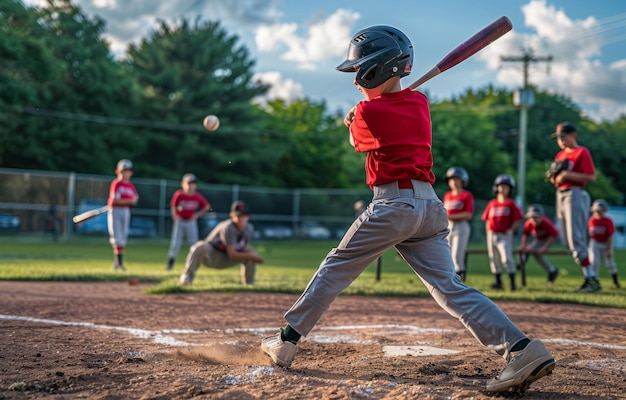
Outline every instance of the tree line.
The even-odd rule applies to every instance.
[[[116,61],[102,36],[107,26],[101,18],[88,16],[69,0],[50,0],[48,7],[27,7],[19,0],[7,0],[0,3],[0,163],[4,167],[102,174],[112,174],[116,161],[124,157],[134,160],[137,177],[179,179],[185,172],[195,172],[203,182],[293,188],[360,188],[364,186],[363,156],[350,148],[341,110],[330,110],[324,102],[303,99],[290,103],[277,99],[261,106],[252,100],[268,92],[268,86],[253,79],[255,62],[237,36],[229,33],[218,22],[182,19],[173,25],[163,22],[137,45],[130,45],[124,59]],[[470,188],[477,198],[491,198],[493,179],[502,172],[516,176],[519,134],[519,112],[512,104],[512,91],[490,85],[476,90],[469,89],[448,100],[431,100],[436,187],[440,194],[447,189],[443,178],[448,167],[457,164],[470,173]],[[593,198],[603,198],[613,204],[623,205],[626,182],[621,170],[626,160],[626,115],[614,122],[597,123],[585,117],[570,98],[535,89],[535,106],[528,111],[526,194],[525,203],[554,203],[554,189],[543,177],[559,147],[548,137],[559,121],[567,120],[579,127],[579,143],[591,149],[598,172],[598,181],[588,188]],[[201,127],[201,121],[208,113],[220,116],[221,128],[212,134]]]

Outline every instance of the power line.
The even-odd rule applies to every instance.
[[[527,88],[529,84],[529,78],[528,80],[529,71],[529,67],[531,63],[544,62],[551,62],[553,59],[552,55],[540,57],[534,56],[533,49],[528,49],[522,48],[523,54],[520,56],[501,56],[500,59],[503,62],[523,62],[523,88]]]
[[[520,108],[520,131],[518,149],[518,203],[523,209],[525,198],[526,151],[527,117],[528,110],[534,101],[534,98],[526,98],[519,102]],[[531,49],[522,49],[524,53],[520,56],[501,56],[501,62],[523,62],[523,91],[517,93],[522,97],[529,94],[528,70],[531,63],[544,62],[552,62],[552,56],[536,57]]]

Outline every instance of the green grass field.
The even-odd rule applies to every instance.
[[[144,291],[148,294],[159,294],[214,291],[226,292],[247,291],[293,293],[298,294],[303,290],[323,258],[332,247],[337,245],[338,241],[284,242],[255,242],[256,249],[264,256],[266,263],[257,267],[256,285],[244,288],[240,284],[238,267],[221,270],[203,268],[199,270],[192,286],[181,288],[176,284],[183,265],[187,249],[181,250],[174,271],[165,270],[169,242],[163,241],[130,239],[124,258],[128,272],[124,274],[113,271],[111,267],[113,256],[106,238],[79,238],[57,243],[41,238],[23,238],[1,237],[0,242],[0,280],[58,281],[126,281],[131,277],[154,284]],[[527,265],[527,286],[516,291],[496,291],[489,289],[494,277],[490,272],[486,255],[472,255],[469,259],[467,284],[477,288],[494,300],[532,301],[546,303],[572,303],[607,307],[626,308],[626,289],[611,289],[612,281],[603,265],[600,278],[604,288],[601,292],[588,294],[575,293],[582,283],[582,272],[569,256],[551,256],[551,261],[559,268],[560,276],[551,288],[546,283],[546,273],[531,259]],[[421,281],[393,250],[383,256],[380,282],[376,280],[376,264],[371,265],[343,294],[390,296],[423,297],[430,296]],[[618,268],[626,266],[626,250],[617,250],[615,255]]]

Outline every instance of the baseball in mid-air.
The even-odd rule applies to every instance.
[[[220,124],[219,118],[217,116],[213,115],[209,115],[205,117],[203,121],[203,125],[206,129],[210,131],[214,131],[218,129]]]

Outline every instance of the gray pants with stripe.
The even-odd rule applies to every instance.
[[[340,292],[346,288],[372,263],[393,246],[421,280],[437,303],[452,316],[456,318],[483,344],[503,356],[507,355],[512,346],[525,336],[493,302],[479,291],[463,284],[456,273],[447,240],[448,230],[447,212],[430,184],[426,182],[413,181],[413,189],[398,189],[396,182],[374,187],[374,198],[366,210],[354,222],[337,247],[330,251],[300,297],[284,316],[289,325],[304,337],[309,333]]]
[[[506,272],[513,275],[516,271],[516,263],[513,254],[513,237],[512,233],[506,233],[487,231],[486,236],[487,247],[491,272],[494,274],[503,274],[503,267],[506,267]]]
[[[178,220],[173,225],[172,230],[172,234],[169,252],[168,253],[168,257],[172,259],[176,259],[184,238],[190,247],[198,241],[198,225],[197,220]]]
[[[540,265],[542,267],[549,272],[555,268],[551,262],[550,262],[545,255],[540,255],[536,252],[543,247],[549,239],[542,239],[540,240],[535,238],[529,245],[531,252],[530,254],[533,256]]]
[[[569,190],[564,192],[557,190],[556,197],[556,214],[560,227],[561,239],[571,253],[576,263],[580,265],[584,260],[588,258],[587,239],[587,224],[589,216],[590,204],[590,197],[588,193],[584,188],[574,187]]]
[[[468,221],[462,221],[456,222],[450,221],[449,226],[450,232],[448,236],[448,240],[454,264],[455,270],[457,273],[466,271],[465,258],[465,254],[469,240],[471,231],[470,225]]]
[[[180,278],[180,282],[188,284],[192,283],[198,268],[202,264],[210,268],[221,269],[228,268],[236,265],[240,265],[240,277],[243,285],[247,285],[254,284],[256,267],[256,262],[249,260],[244,262],[237,260],[230,259],[225,252],[219,250],[206,241],[202,240],[192,245],[186,259],[185,266]],[[248,246],[249,251],[255,251],[254,247]]]
[[[107,213],[107,219],[109,238],[111,245],[115,247],[125,247],[127,243],[131,216],[131,212],[129,207],[111,207]]]
[[[592,239],[590,240],[589,249],[590,253],[589,255],[591,264],[588,268],[592,268],[593,276],[598,278],[601,263],[604,258],[604,264],[610,274],[613,275],[617,273],[617,269],[615,261],[613,257],[607,257],[608,246],[607,242],[599,242]]]

